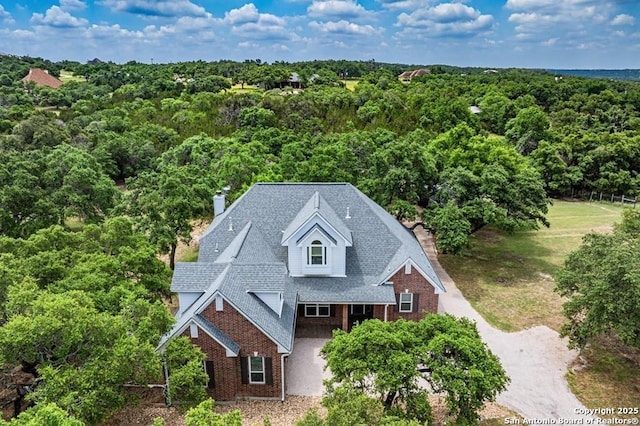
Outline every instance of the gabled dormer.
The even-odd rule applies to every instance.
[[[283,233],[282,245],[288,247],[288,268],[291,276],[346,276],[346,248],[352,246],[351,231],[326,201],[316,192],[294,218]]]

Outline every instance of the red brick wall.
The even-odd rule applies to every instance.
[[[341,327],[343,319],[343,309],[342,305],[333,305],[332,309],[335,316],[325,317],[304,317],[304,304],[300,304],[298,307],[297,324],[302,326],[311,325],[334,325],[337,329]]]
[[[282,381],[281,362],[281,355],[277,351],[277,345],[227,303],[223,301],[223,311],[216,311],[214,301],[203,311],[203,316],[209,320],[241,346],[239,357],[226,357],[226,350],[206,334],[203,330],[199,329],[198,338],[191,340],[196,344],[200,346],[207,356],[207,359],[214,362],[215,389],[208,389],[210,395],[216,400],[222,401],[248,397],[281,398],[281,385]],[[259,356],[272,358],[273,384],[242,384],[240,363],[242,357],[253,356],[255,351]],[[188,328],[185,335],[189,335]]]
[[[438,306],[438,296],[433,287],[416,269],[412,267],[410,275],[405,273],[405,268],[403,267],[391,277],[390,281],[394,283],[394,294],[403,293],[406,289],[410,293],[418,294],[418,305],[413,307],[413,312],[409,313],[402,313],[398,312],[398,305],[388,307],[388,320],[393,321],[400,318],[417,321],[421,320],[425,316],[425,311],[429,313],[436,313]],[[377,318],[383,319],[384,317],[379,317],[376,315]]]

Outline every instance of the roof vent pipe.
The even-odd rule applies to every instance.
[[[225,211],[225,194],[221,191],[216,191],[216,193],[213,198],[214,216],[217,216],[221,214]]]

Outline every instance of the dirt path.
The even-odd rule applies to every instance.
[[[564,376],[570,363],[576,358],[577,353],[568,349],[565,340],[561,339],[557,332],[545,326],[539,326],[514,333],[508,333],[495,329],[484,320],[463,296],[453,281],[438,261],[435,246],[429,234],[418,226],[415,233],[446,288],[448,293],[440,295],[439,311],[470,318],[476,322],[479,332],[492,351],[497,355],[510,378],[511,382],[506,391],[499,395],[497,402],[517,412],[528,419],[555,421],[557,425],[561,419],[582,419],[587,417],[579,414],[586,409],[571,392]]]

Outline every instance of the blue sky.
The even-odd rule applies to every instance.
[[[228,0],[0,0],[0,53],[35,56],[56,60],[68,59],[83,62],[96,57],[121,63],[132,60],[149,63],[224,59],[239,60],[259,58],[266,62],[323,59],[346,59],[413,64],[445,64],[465,66],[552,68],[640,68],[640,0],[288,0],[280,1],[256,0],[252,2]]]

